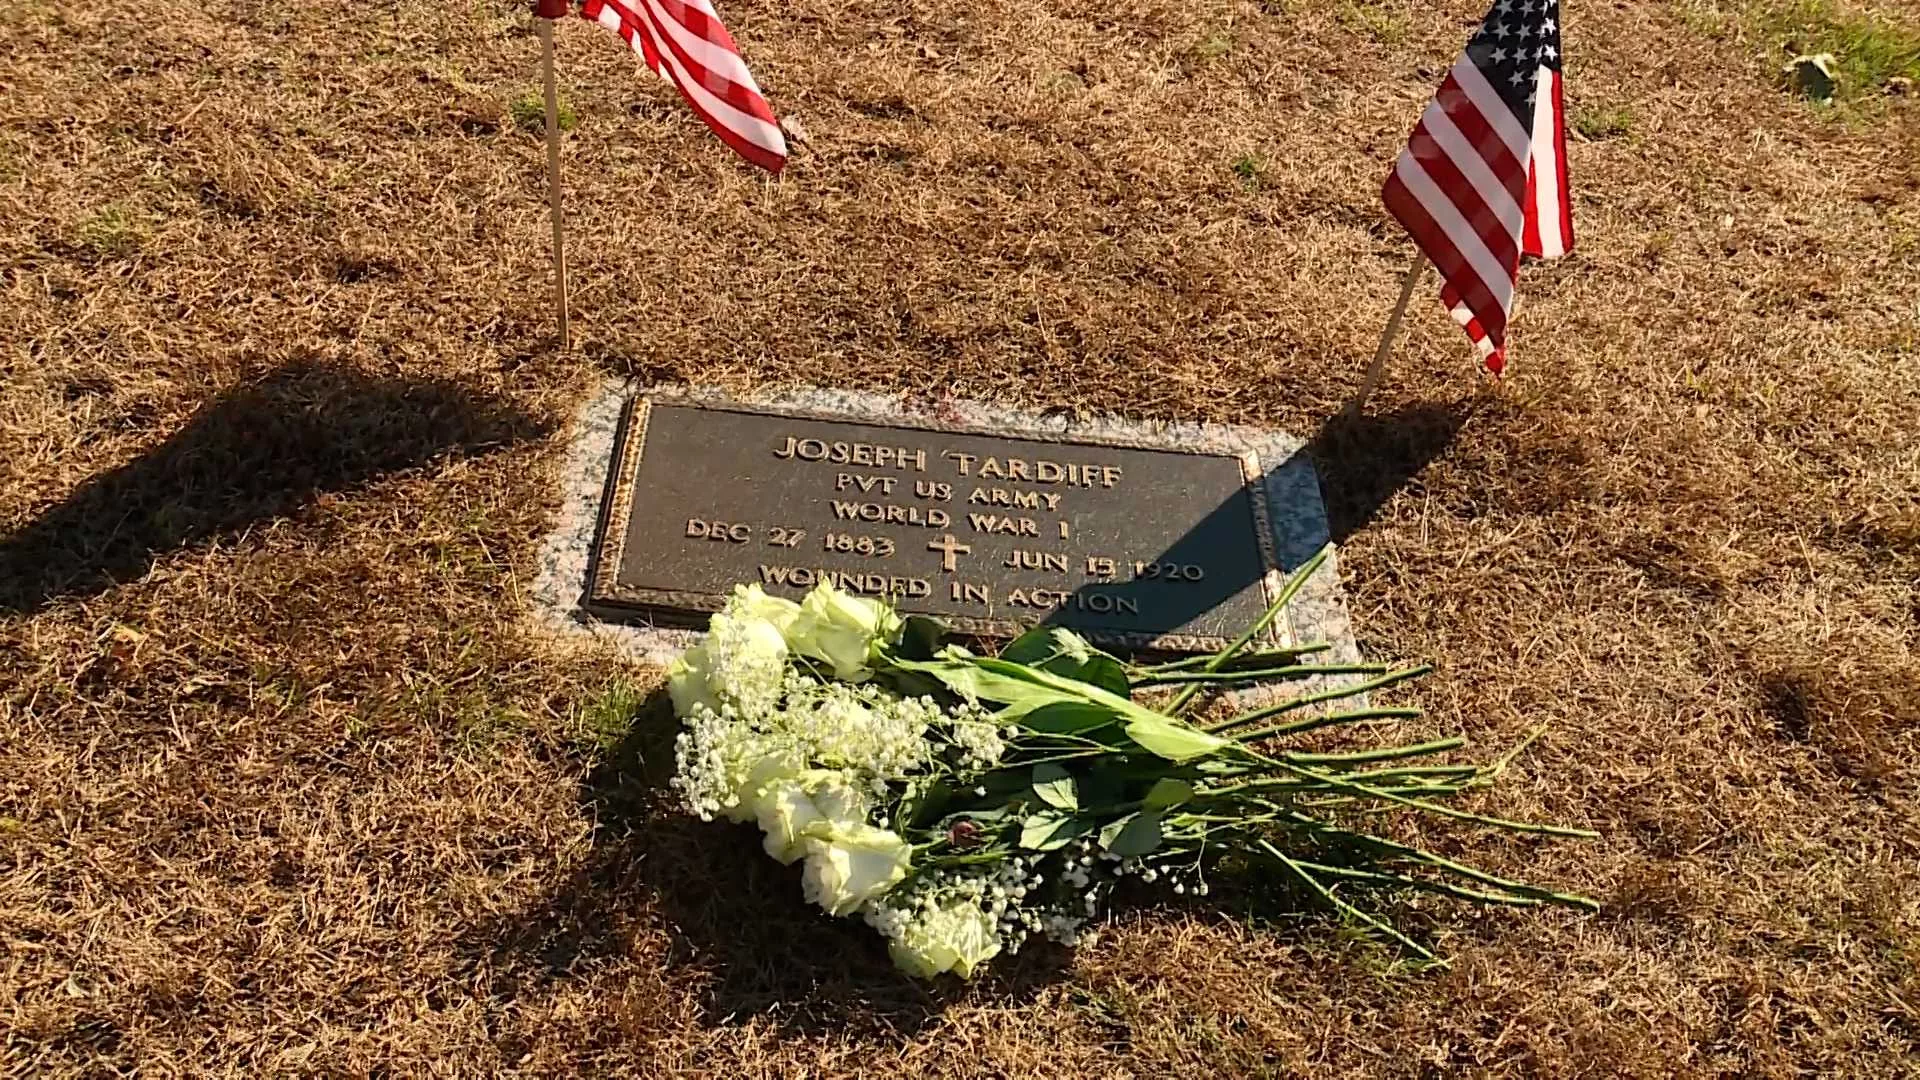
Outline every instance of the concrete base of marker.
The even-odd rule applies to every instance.
[[[731,399],[716,391],[672,387],[680,394],[831,413],[851,419],[896,424],[921,420],[990,425],[1010,435],[1065,439],[1124,439],[1229,451],[1254,451],[1262,462],[1279,462],[1265,476],[1266,499],[1278,562],[1284,571],[1301,564],[1327,542],[1328,526],[1316,476],[1301,439],[1283,432],[1242,426],[1131,421],[1117,418],[1067,419],[978,402],[945,401],[936,408],[920,407],[890,396],[828,389],[792,390]],[[643,388],[611,382],[602,385],[580,408],[573,421],[559,479],[560,506],[554,529],[542,543],[529,596],[536,620],[549,631],[576,642],[600,640],[644,661],[663,664],[698,638],[698,631],[639,622],[610,622],[596,616],[586,605],[589,570],[602,520],[617,431],[626,402]],[[1332,648],[1313,657],[1322,663],[1355,663],[1360,659],[1340,589],[1336,554],[1308,581],[1283,615],[1283,641],[1330,641]],[[1287,687],[1289,693],[1306,693],[1313,687],[1298,682]]]

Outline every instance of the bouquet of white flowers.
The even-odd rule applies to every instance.
[[[1333,703],[1422,674],[1426,668],[1300,663],[1327,645],[1248,651],[1326,553],[1297,571],[1264,617],[1219,653],[1142,666],[1103,652],[1067,629],[1038,627],[989,657],[948,641],[939,624],[821,584],[799,604],[741,585],[700,642],[667,671],[675,711],[682,721],[673,785],[693,814],[759,824],[767,854],[785,864],[801,861],[804,896],[834,916],[860,915],[888,941],[894,962],[914,976],[969,975],[996,955],[1015,952],[1035,934],[1073,946],[1124,878],[1163,883],[1176,893],[1205,895],[1222,863],[1274,867],[1339,912],[1430,961],[1431,953],[1355,902],[1356,891],[1379,887],[1424,890],[1489,904],[1594,906],[1591,901],[1501,878],[1366,830],[1365,813],[1397,807],[1518,831],[1589,837],[1584,831],[1489,818],[1437,802],[1492,778],[1513,755],[1489,766],[1413,763],[1460,746],[1459,738],[1334,754],[1285,749],[1288,738],[1335,725],[1418,715],[1417,709],[1371,707],[1338,711]],[[1205,692],[1332,675],[1361,676],[1361,681],[1278,700],[1202,725],[1187,718]]]

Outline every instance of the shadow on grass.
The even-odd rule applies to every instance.
[[[23,529],[0,539],[0,613],[31,612],[61,598],[90,596],[144,575],[160,556],[210,539],[237,534],[250,525],[294,512],[322,493],[347,491],[391,472],[421,465],[447,453],[481,453],[545,434],[545,427],[501,401],[485,399],[450,381],[370,378],[355,371],[301,362],[227,392],[203,408],[179,432],[130,463],[94,477]]]
[[[1478,407],[1474,401],[1447,403],[1419,402],[1382,415],[1347,416],[1344,412],[1328,419],[1307,445],[1306,452],[1315,463],[1326,508],[1331,539],[1337,545],[1367,525],[1392,496],[1406,486],[1451,444]]]
[[[593,849],[585,861],[534,908],[476,929],[462,945],[469,960],[485,966],[494,997],[538,996],[546,984],[587,977],[597,968],[629,958],[636,935],[665,933],[669,941],[666,962],[676,982],[693,987],[702,1023],[731,1024],[762,1017],[790,1033],[835,1033],[887,1040],[911,1035],[936,1020],[949,1003],[979,994],[1018,1001],[1065,977],[1064,951],[1031,949],[964,987],[955,980],[918,982],[894,970],[881,939],[859,918],[829,918],[802,899],[798,867],[782,867],[764,855],[755,827],[694,819],[679,809],[665,783],[673,770],[673,736],[679,725],[662,694],[642,707],[625,739],[606,755],[581,787],[580,800],[598,822]]]

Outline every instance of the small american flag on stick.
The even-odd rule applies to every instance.
[[[1504,345],[1521,256],[1556,257],[1573,248],[1573,235],[1567,179],[1561,55],[1557,0],[1497,0],[1423,115],[1384,186],[1384,203],[1443,275],[1442,300],[1473,341],[1486,367],[1497,375],[1504,367]]]
[[[719,137],[748,161],[777,174],[786,162],[786,145],[779,126],[709,0],[583,0],[581,15],[619,33],[651,69],[676,87],[694,110]],[[534,0],[535,24],[542,43],[549,197],[553,242],[554,283],[558,340],[563,351],[571,346],[564,232],[553,22],[568,15],[573,0]]]
[[[619,34],[653,71],[672,84],[713,132],[747,161],[778,174],[787,160],[787,147],[779,125],[739,53],[738,48],[708,0],[583,0],[580,15]],[[557,4],[563,14],[567,0],[540,0],[541,16]]]

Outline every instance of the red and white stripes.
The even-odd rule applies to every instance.
[[[707,0],[584,0],[580,14],[621,35],[652,70],[674,85],[715,134],[747,160],[777,174],[783,167],[787,156],[786,143],[777,122],[730,35]]]
[[[1534,121],[1532,130],[1528,197],[1530,205],[1523,247],[1524,254],[1549,258],[1565,255],[1574,246],[1569,189],[1564,176],[1566,157],[1565,121],[1562,90],[1562,72],[1543,67],[1538,71]]]

